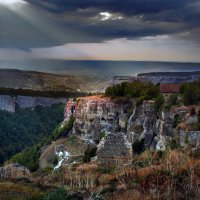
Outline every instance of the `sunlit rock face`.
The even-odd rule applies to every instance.
[[[25,177],[27,178],[31,177],[31,175],[30,171],[26,168],[18,164],[13,164],[15,163],[11,164],[10,164],[0,168],[0,180],[7,179],[13,179]]]
[[[127,100],[112,100],[112,99],[108,97],[96,96],[91,96],[93,97],[89,97],[81,98],[77,101],[75,111],[75,120],[73,132],[76,134],[84,136],[94,140],[99,140],[100,138],[99,137],[101,132],[114,132],[123,130],[126,131],[126,127],[129,115],[128,110],[132,108],[133,105],[131,101]]]
[[[75,101],[69,100],[66,106],[65,115],[67,120],[72,114],[75,118],[75,120],[73,129],[73,133],[80,136],[85,139],[93,141],[99,141],[103,132],[105,135],[109,133],[119,133],[117,132],[125,133],[128,140],[131,144],[138,140],[143,140],[145,147],[151,147],[158,150],[164,150],[167,142],[172,137],[173,133],[172,126],[174,114],[172,112],[166,111],[161,112],[157,117],[154,109],[154,101],[148,100],[143,101],[141,104],[136,106],[134,102],[129,100],[125,100],[119,99],[117,100],[102,96],[90,96],[77,99],[76,103]]]
[[[126,164],[131,164],[132,158],[132,148],[131,143],[129,143],[125,134],[123,133],[109,133],[100,143],[98,146],[97,153],[97,163],[100,165],[108,166],[109,165],[118,165],[118,166]]]
[[[76,105],[76,101],[72,99],[69,99],[67,102],[65,109],[64,116],[64,121],[68,121],[69,120],[71,116],[75,117],[75,111]]]

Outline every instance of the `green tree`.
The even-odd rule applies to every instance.
[[[164,103],[165,102],[164,99],[163,95],[161,94],[155,99],[154,108],[157,113],[158,111],[159,113],[159,111],[161,107]]]
[[[37,106],[34,110],[28,109],[23,109],[17,108],[15,113],[12,113],[4,111],[0,111],[0,134],[1,138],[0,149],[0,164],[2,164],[5,160],[9,159],[14,155],[18,153],[27,148],[36,144],[44,138],[49,137],[52,133],[55,128],[63,119],[63,114],[64,106],[63,104],[60,104],[49,107],[45,107]],[[26,150],[26,154],[29,154],[25,160],[32,157],[28,150]],[[35,168],[33,165],[31,168]]]

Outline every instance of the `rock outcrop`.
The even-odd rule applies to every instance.
[[[97,153],[97,163],[100,165],[107,166],[112,165],[116,166],[117,164],[118,166],[126,164],[131,164],[133,154],[132,153],[132,148],[131,143],[129,143],[125,134],[121,133],[110,133],[102,140],[98,146]]]
[[[10,112],[15,112],[16,108],[16,106],[19,106],[21,108],[30,108],[34,109],[37,106],[50,106],[56,104],[61,103],[65,104],[66,100],[67,99],[61,98],[57,98],[59,99],[54,98],[40,97],[22,96],[14,96],[4,95],[0,95],[0,110],[4,110]]]
[[[0,110],[4,110],[10,112],[15,112],[15,99],[13,97],[5,95],[0,95]]]
[[[152,147],[159,150],[164,150],[167,142],[173,135],[172,125],[173,123],[174,113],[167,111],[162,111],[158,117],[156,117],[154,109],[154,101],[149,100],[145,100],[142,104],[136,106],[134,102],[129,100],[120,99],[114,100],[108,97],[100,96],[90,96],[88,97],[84,97],[77,100],[76,103],[74,101],[70,100],[67,104],[65,112],[66,119],[67,121],[72,114],[75,118],[73,129],[73,134],[79,135],[83,138],[90,140],[97,141],[101,140],[101,134],[105,135],[109,133],[115,133],[120,132],[126,134],[128,140],[131,144],[138,140],[144,140],[144,145],[147,147]]]
[[[12,164],[10,164],[0,168],[0,180],[9,179],[23,178],[27,178],[31,177],[31,174],[29,170],[21,165],[14,163]]]
[[[199,148],[200,146],[200,131],[188,131],[180,130],[180,144],[182,147],[186,145],[188,145],[192,148]]]
[[[127,134],[130,142],[132,143],[137,140],[145,139],[145,145],[147,146],[151,145],[151,143],[155,134],[156,128],[156,119],[154,116],[154,112],[153,101],[144,101],[142,104],[134,108],[133,112],[128,121],[127,128]]]
[[[139,106],[134,101],[119,99],[117,100],[102,96],[90,96],[77,99],[76,102],[70,100],[67,104],[65,114],[67,121],[72,114],[75,119],[72,134],[79,136],[83,140],[96,144],[100,141],[97,152],[97,161],[101,164],[124,164],[130,162],[132,155],[132,146],[134,143],[139,141],[143,143],[144,147],[162,151],[166,149],[166,145],[173,139],[177,139],[179,134],[176,133],[180,132],[180,141],[182,145],[187,139],[192,146],[195,147],[199,146],[200,138],[199,132],[190,130],[183,130],[184,125],[191,128],[197,123],[197,114],[191,116],[191,108],[183,108],[179,106],[175,106],[170,109],[163,107],[160,112],[156,114],[154,108],[154,101],[148,100],[143,101]],[[184,123],[183,127],[177,125],[181,122]],[[199,108],[194,112],[197,113]],[[179,126],[179,130],[175,128]]]
[[[89,139],[95,140],[99,140],[101,132],[107,132],[126,131],[126,127],[129,115],[128,111],[132,108],[133,104],[131,101],[126,100],[112,100],[112,99],[108,97],[97,96],[93,96],[91,97],[87,97],[78,99],[76,104],[75,113],[75,119],[73,131],[74,134],[80,135]]]

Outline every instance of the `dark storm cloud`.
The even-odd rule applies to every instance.
[[[128,1],[120,0],[68,0],[26,0],[29,2],[47,9],[53,12],[57,12],[72,11],[79,9],[93,8],[104,9],[115,12],[120,12],[125,14],[132,15],[143,13],[154,13],[164,11],[162,10],[180,9],[180,7],[184,7],[188,4],[189,0],[175,0],[177,1],[171,0],[126,0]]]
[[[49,11],[58,15],[61,14],[66,15],[66,17],[71,13],[80,17],[77,21],[80,25],[79,21],[83,26],[85,31],[88,32],[95,30],[101,34],[105,35],[105,39],[114,37],[131,37],[146,36],[152,36],[160,34],[169,34],[167,33],[176,34],[179,32],[192,31],[197,28],[200,24],[200,0],[66,0],[27,0],[28,2],[41,7]],[[88,17],[95,12],[97,13],[103,11],[114,13],[118,13],[124,16],[123,24],[118,22],[121,26],[121,30],[120,31],[114,19],[110,24],[110,28],[103,23],[97,23],[91,27],[91,21],[88,21]],[[141,25],[140,30],[134,30],[135,22],[130,23],[131,19],[136,16],[140,16],[143,20],[140,20]],[[91,10],[91,13],[87,12],[88,16],[86,15],[84,16],[80,15],[80,10]],[[161,24],[159,29],[158,24],[162,22],[167,24],[165,29]],[[148,25],[144,23],[147,22],[152,25],[148,30],[144,27]],[[169,30],[171,23],[175,23],[171,26],[173,26],[174,30]],[[103,34],[101,29],[105,29]]]
[[[200,21],[200,1],[192,0],[25,0],[29,3],[21,12],[27,13],[24,17],[8,9],[0,6],[0,29],[4,30],[0,32],[0,47],[15,47],[27,51],[31,48],[38,47],[44,47],[60,45],[67,43],[84,42],[102,42],[108,40],[120,38],[136,39],[147,36],[168,35],[182,38],[180,39],[199,41],[198,37]],[[112,14],[111,18],[103,21],[100,12],[107,12]],[[26,15],[35,20],[34,23],[26,18]]]
[[[199,0],[66,0],[25,0],[28,2],[36,5],[55,13],[70,12],[75,11],[79,9],[83,9],[94,8],[98,10],[104,10],[112,12],[118,12],[128,16],[132,16],[142,14],[146,15],[157,14],[157,20],[160,20],[159,16],[168,21],[168,20],[178,21],[181,19],[194,19],[194,14],[193,10],[192,5],[197,6],[199,6]],[[187,12],[182,11],[188,11]]]

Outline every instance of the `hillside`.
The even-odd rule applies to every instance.
[[[30,108],[23,109],[17,107],[15,113],[0,110],[0,135],[1,139],[0,148],[0,166],[6,160],[12,156],[26,148],[31,146],[37,143],[44,138],[48,137],[53,131],[57,125],[61,122],[63,118],[63,114],[64,104],[57,104],[48,107],[36,106],[34,110]]]
[[[199,199],[199,184],[200,177],[198,172],[200,168],[199,150],[200,132],[200,122],[199,89],[200,81],[196,81],[179,85],[179,90],[166,98],[160,87],[149,82],[141,82],[137,80],[132,82],[122,82],[107,88],[104,95],[98,95],[67,99],[66,107],[46,107],[36,106],[32,109],[17,108],[15,113],[2,112],[1,121],[3,129],[2,140],[7,142],[1,144],[2,158],[9,158],[0,169],[0,180],[4,183],[9,195],[15,195],[14,191],[18,190],[17,197],[23,199],[30,197],[44,200],[49,194],[54,199],[58,196],[62,196],[60,200],[71,199],[95,199],[108,200],[115,199],[120,195],[121,199],[147,199],[184,199],[185,195],[189,199]],[[16,148],[18,143],[22,144],[21,151]],[[35,193],[30,193],[30,188],[34,189]],[[15,189],[12,183],[17,183]],[[0,185],[0,192],[4,188]],[[7,193],[2,193],[4,198]],[[8,185],[12,186],[9,190]]]
[[[25,89],[37,91],[51,91],[71,93],[82,93],[97,92],[101,92],[107,87],[107,83],[105,85],[105,80],[106,78],[106,82],[109,82],[107,78],[91,77],[86,76],[88,75],[82,76],[61,75],[32,71],[25,71],[9,69],[0,69],[0,88]]]
[[[176,83],[191,82],[200,79],[200,71],[191,71],[187,72],[155,72],[145,73],[141,73],[137,75],[137,79],[141,81],[150,81],[155,84],[160,83]]]

